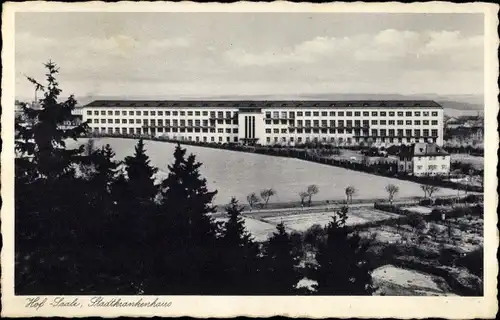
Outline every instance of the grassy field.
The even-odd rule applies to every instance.
[[[206,177],[209,189],[219,191],[214,202],[218,204],[225,204],[229,202],[231,197],[236,197],[242,204],[246,203],[246,196],[253,191],[257,193],[264,188],[274,188],[278,194],[270,199],[270,203],[292,202],[300,200],[298,194],[306,189],[308,185],[315,184],[319,187],[319,193],[313,197],[313,201],[338,200],[345,199],[345,187],[352,185],[358,190],[353,199],[380,198],[387,198],[385,186],[391,183],[399,186],[400,191],[396,197],[411,197],[417,195],[423,195],[419,184],[330,166],[294,159],[269,156],[191,146],[184,146],[189,153],[193,153],[203,165],[200,169],[202,176]],[[147,152],[151,159],[151,163],[159,168],[158,178],[165,178],[169,172],[167,166],[173,162],[173,153],[175,145],[171,143],[152,141],[145,141]],[[107,138],[95,139],[95,145],[99,147],[109,143],[116,153],[116,158],[122,160],[125,156],[132,155],[136,141],[131,139]],[[442,188],[435,196],[454,195],[456,191]],[[80,139],[78,144],[85,143],[85,139]],[[73,146],[77,143],[73,142],[67,145]]]

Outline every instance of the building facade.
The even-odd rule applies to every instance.
[[[417,176],[428,176],[447,175],[450,173],[451,165],[451,155],[436,144],[430,143],[415,143],[414,145],[408,146],[403,146],[400,153],[398,167],[398,172],[405,172]]]
[[[82,111],[83,121],[87,122],[94,133],[103,134],[116,134],[164,136],[168,139],[218,143],[235,143],[269,145],[279,144],[292,146],[309,143],[331,144],[340,146],[359,145],[385,146],[425,142],[443,145],[443,107],[433,101],[121,101],[99,100],[84,106]]]

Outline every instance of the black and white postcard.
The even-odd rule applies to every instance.
[[[497,183],[498,5],[479,3],[373,3],[339,4],[247,3],[219,4],[130,2],[104,3],[10,2],[3,4],[1,210],[3,246],[1,256],[2,316],[116,316],[267,317],[271,316],[377,318],[493,318],[497,311]]]

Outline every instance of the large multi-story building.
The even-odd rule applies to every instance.
[[[164,136],[170,139],[203,142],[255,144],[266,145],[293,145],[317,142],[326,144],[343,145],[363,145],[383,146],[424,142],[443,144],[443,107],[434,101],[197,101],[127,101],[97,100],[83,107],[83,121],[87,121],[94,133],[107,134],[124,134]]]

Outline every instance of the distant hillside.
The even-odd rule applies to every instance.
[[[481,111],[485,108],[483,104],[475,104],[471,103],[454,101],[442,100],[436,100],[436,102],[440,103],[445,109],[466,110],[472,110]]]
[[[483,110],[483,96],[467,95],[443,96],[432,94],[418,95],[382,94],[334,94],[320,93],[318,94],[296,94],[252,95],[225,95],[213,96],[175,95],[135,96],[131,95],[115,96],[87,96],[77,97],[78,105],[85,105],[95,100],[113,100],[117,99],[134,100],[179,100],[196,99],[219,100],[433,100],[443,105],[444,109],[451,109],[468,111],[471,110]]]

